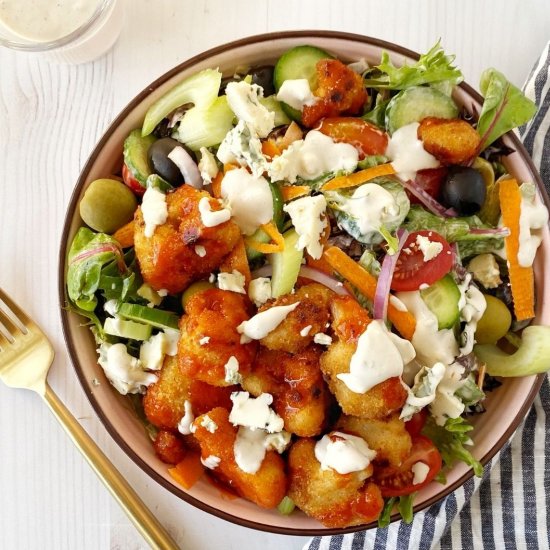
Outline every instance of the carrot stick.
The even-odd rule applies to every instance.
[[[499,197],[503,224],[509,229],[510,233],[505,239],[506,254],[509,264],[509,275],[515,315],[518,321],[528,319],[534,316],[534,277],[532,267],[521,267],[518,261],[520,227],[519,223],[521,211],[521,192],[515,179],[508,179],[500,182],[499,191]]]
[[[281,155],[281,150],[273,139],[269,139],[262,142],[262,153],[266,156],[272,158]]]
[[[247,288],[251,278],[251,273],[246,253],[246,249],[243,237],[241,237],[230,253],[224,260],[220,266],[220,272],[232,273],[233,269],[239,271],[245,278],[245,285]]]
[[[311,192],[311,188],[309,186],[301,185],[294,186],[292,185],[288,185],[286,186],[281,186],[281,191],[284,202],[288,202],[296,198],[307,195]]]
[[[220,198],[221,196],[221,184],[223,179],[224,173],[220,172],[218,172],[216,176],[214,178],[211,183],[212,195],[216,198]]]
[[[391,163],[384,164],[368,168],[350,175],[336,177],[323,185],[322,190],[327,191],[340,189],[357,186],[377,177],[385,175],[390,175],[395,173],[395,170],[391,164]]]
[[[200,461],[200,455],[195,452],[189,452],[182,461],[181,461],[173,468],[168,469],[168,473],[179,483],[186,489],[190,489],[200,478],[204,472],[204,468]]]
[[[117,230],[112,236],[113,238],[117,240],[122,248],[126,248],[130,247],[134,245],[134,220],[132,220]]]
[[[332,267],[336,271],[343,277],[356,287],[361,293],[371,300],[374,300],[378,280],[340,249],[333,246],[325,250],[323,256]],[[407,311],[400,311],[390,302],[388,305],[388,317],[393,324],[404,338],[411,340],[414,334],[416,326],[416,321],[413,315]]]
[[[272,221],[259,227],[270,237],[272,241],[271,243],[263,243],[249,237],[245,239],[246,246],[264,254],[282,252],[284,249],[284,238],[273,222]]]

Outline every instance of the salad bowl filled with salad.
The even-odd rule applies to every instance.
[[[385,526],[432,504],[483,470],[483,466],[508,440],[529,409],[550,364],[550,314],[545,276],[549,259],[548,198],[529,158],[512,131],[533,117],[536,107],[495,68],[483,72],[479,94],[462,82],[462,73],[438,42],[422,56],[391,44],[356,35],[314,31],[282,33],[249,38],[205,52],[168,72],[133,100],[112,124],[91,155],[76,186],[67,215],[60,256],[62,319],[68,348],[83,387],[109,432],[144,472],[183,499],[208,512],[238,524],[280,533],[325,534]]]

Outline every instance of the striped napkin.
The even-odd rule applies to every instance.
[[[458,550],[497,549],[537,549],[550,548],[550,455],[546,451],[550,446],[550,384],[547,377],[531,410],[510,441],[485,467],[483,477],[469,479],[462,487],[431,507],[416,514],[411,524],[397,522],[384,529],[377,529],[353,534],[312,538],[303,550],[379,550],[386,549],[409,550],[447,549]],[[535,66],[524,88],[525,94],[539,105],[538,113],[531,122],[520,129],[521,138],[541,175],[547,189],[550,194],[550,41]]]

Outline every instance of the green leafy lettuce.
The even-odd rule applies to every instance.
[[[417,493],[415,491],[413,494],[396,497],[392,497],[385,500],[383,509],[378,519],[378,528],[386,528],[390,524],[391,518],[391,514],[397,501],[397,508],[404,522],[408,524],[412,522],[413,518],[413,504]]]
[[[468,434],[474,428],[461,417],[447,420],[444,426],[438,426],[433,419],[429,416],[423,430],[423,434],[431,440],[441,453],[444,465],[450,468],[457,459],[472,467],[476,476],[481,477],[483,473],[483,466],[464,446],[473,444]]]
[[[503,74],[493,68],[489,68],[482,73],[480,81],[480,88],[484,101],[478,123],[477,130],[481,137],[479,151],[483,150],[506,132],[523,124],[530,120],[536,112],[537,106],[523,94],[521,90],[509,82]]]
[[[453,86],[464,80],[461,71],[453,65],[455,56],[446,54],[438,41],[428,52],[422,55],[416,63],[399,67],[394,66],[387,52],[382,52],[381,63],[366,75],[365,84],[368,87],[383,88],[399,90],[414,86],[446,82]]]

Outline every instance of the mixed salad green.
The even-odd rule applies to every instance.
[[[457,459],[468,463],[479,477],[483,468],[470,452],[470,415],[483,412],[483,400],[497,377],[532,375],[550,368],[550,327],[529,326],[536,308],[532,264],[549,217],[531,182],[518,182],[505,168],[510,149],[499,138],[531,118],[537,108],[495,68],[484,71],[479,85],[485,101],[478,116],[463,111],[452,92],[464,78],[438,42],[416,62],[396,67],[386,51],[375,66],[360,60],[338,60],[335,54],[307,44],[285,52],[274,66],[241,67],[229,78],[213,67],[183,80],[149,107],[141,128],[131,132],[125,142],[121,180],[97,180],[89,186],[79,205],[83,223],[71,244],[68,257],[67,288],[69,307],[90,320],[106,375],[120,393],[141,394],[156,383],[165,358],[177,355],[178,326],[191,295],[213,287],[248,295],[257,308],[273,307],[273,300],[292,295],[301,278],[319,282],[339,294],[351,296],[400,343],[395,349],[411,346],[413,361],[401,361],[399,377],[407,392],[399,411],[417,452],[399,467],[375,466],[373,477],[385,500],[384,508],[364,521],[379,518],[379,525],[386,525],[395,504],[406,521],[411,521],[415,493],[435,478],[443,481],[440,464],[450,467]],[[198,258],[185,286],[165,289],[145,276],[134,240],[136,208],[142,213],[146,238],[153,238],[171,220],[167,199],[183,185],[206,191],[217,201],[200,207],[202,225],[213,229],[232,219],[239,227],[251,276],[234,269],[225,276],[220,265],[201,269],[208,251],[198,240],[188,240]],[[332,383],[347,384],[345,390],[365,395],[373,386],[361,335],[348,371]],[[328,345],[338,337],[329,327],[312,345]],[[419,462],[427,466],[423,476],[410,473]],[[288,513],[295,507],[286,495],[283,508]],[[348,517],[336,527],[358,520]],[[390,368],[380,356],[380,368]]]

